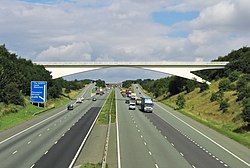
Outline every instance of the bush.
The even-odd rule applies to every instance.
[[[228,77],[229,77],[229,80],[233,82],[237,80],[239,77],[241,73],[237,71],[234,71],[230,73]]]
[[[242,116],[243,120],[246,124],[250,125],[250,98],[243,100],[243,109]]]
[[[211,102],[216,101],[221,102],[223,99],[223,92],[219,91],[218,92],[212,93],[210,100]]]
[[[176,104],[180,110],[181,109],[184,107],[185,103],[185,99],[182,93],[181,95],[178,95],[176,102]]]
[[[220,106],[220,110],[224,111],[223,112],[223,113],[226,112],[227,112],[229,105],[228,100],[223,100],[222,102],[221,100]]]
[[[201,83],[199,87],[200,87],[200,92],[202,92],[208,89],[209,89],[209,85],[207,83],[203,82],[204,83]]]
[[[222,91],[227,91],[231,89],[231,81],[227,78],[223,79],[219,82],[219,90]]]

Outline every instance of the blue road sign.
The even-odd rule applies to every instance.
[[[47,88],[47,82],[45,81],[31,81],[31,91],[30,98],[31,102],[41,103],[45,103],[46,102]]]

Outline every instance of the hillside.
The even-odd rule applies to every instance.
[[[211,86],[204,83],[199,83],[195,81],[173,76],[155,80],[148,79],[144,80],[139,79],[134,81],[125,81],[124,84],[138,83],[155,98],[162,102],[191,117],[198,121],[203,123],[237,141],[249,147],[250,149],[250,65],[250,47],[244,47],[237,50],[233,51],[227,55],[218,57],[219,58],[213,61],[230,61],[223,70],[208,70],[193,72],[196,74],[207,80],[211,81]]]

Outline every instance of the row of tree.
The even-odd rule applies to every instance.
[[[221,70],[206,70],[194,72],[197,75],[209,81],[220,80],[219,85],[219,92],[213,93],[210,100],[213,101],[218,101],[220,104],[220,109],[224,112],[226,112],[229,105],[228,100],[223,97],[225,91],[231,90],[236,91],[238,99],[243,106],[242,117],[246,123],[250,124],[250,61],[250,47],[245,47],[232,52],[225,56],[221,56],[213,61],[229,61],[225,68]],[[180,93],[184,91],[188,93],[199,87],[201,92],[208,89],[210,87],[205,83],[199,83],[193,80],[190,80],[174,76],[169,77],[155,80],[149,79],[141,80],[141,79],[125,81],[123,82],[123,86],[126,87],[130,86],[133,83],[138,83],[146,90],[152,93],[156,97],[163,96],[166,98]],[[183,95],[179,95],[177,101],[178,99],[178,105],[180,108],[184,106],[185,101]]]
[[[80,88],[93,81],[89,80],[84,80],[76,81],[78,80],[71,81],[67,81],[62,78],[52,79],[51,73],[44,68],[44,66],[40,65],[33,64],[30,60],[27,60],[22,58],[18,58],[15,53],[11,53],[6,49],[5,45],[0,45],[0,102],[3,102],[7,104],[25,105],[24,96],[30,96],[30,89],[31,81],[47,81],[48,93],[48,99],[53,98],[58,98],[62,93],[64,87],[67,94],[72,90],[80,89]]]

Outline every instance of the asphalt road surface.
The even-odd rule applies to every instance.
[[[100,107],[101,107],[105,100],[106,95],[100,96],[96,96],[97,101],[92,101],[90,97],[92,85],[90,85],[80,96],[86,97],[83,103],[74,104],[74,110],[67,110],[65,106],[59,109],[55,109],[55,112],[50,112],[52,116],[45,114],[46,118],[41,117],[42,119],[41,121],[37,121],[28,127],[24,128],[15,134],[13,135],[7,131],[0,134],[2,137],[8,135],[5,139],[0,142],[0,168],[12,168],[16,167],[25,168],[33,167],[36,162],[49,151],[52,146],[56,146],[55,144],[62,141],[60,139],[67,134],[71,134],[71,130],[75,130],[74,127],[78,121],[84,121],[85,116],[92,113],[96,113]],[[77,131],[79,131],[79,135],[83,134],[81,129]],[[12,129],[14,133],[16,128]],[[75,132],[73,136],[77,136]],[[72,141],[75,137],[71,137]],[[97,114],[95,114],[90,116],[92,117]],[[55,162],[59,162],[56,159]],[[67,144],[70,146],[71,144]]]
[[[236,142],[199,123],[158,102],[154,102],[154,108],[153,113],[142,113],[137,106],[136,110],[128,110],[128,104],[125,104],[125,100],[117,89],[117,106],[119,135],[120,159],[120,166],[125,168],[130,167],[141,167],[150,168],[154,167],[158,168],[187,167],[199,168],[216,167],[230,167],[241,168],[250,167],[249,161],[250,155],[250,150]],[[136,85],[134,85],[134,89],[138,97],[145,96],[140,89],[141,88],[136,89]]]

